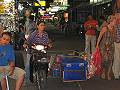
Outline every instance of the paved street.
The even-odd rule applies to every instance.
[[[85,47],[85,34],[94,35],[96,32],[96,38],[98,38],[101,31],[105,31],[101,35],[101,39],[105,38],[108,42],[107,45],[102,45],[107,48],[106,54],[101,56],[109,55],[111,50],[108,50],[110,47],[108,38],[111,37],[111,33],[114,33],[114,28],[115,30],[114,40],[119,42],[120,32],[119,34],[120,24],[120,0],[0,0],[0,40],[1,46],[9,41],[8,35],[2,32],[9,32],[11,39],[10,43],[13,44],[14,49],[15,53],[15,66],[25,70],[25,79],[22,88],[19,90],[38,90],[37,86],[34,79],[37,79],[37,84],[39,78],[41,79],[39,83],[43,85],[44,79],[41,75],[46,74],[39,69],[46,68],[40,62],[46,62],[46,55],[48,62],[47,82],[45,88],[41,90],[120,90],[120,75],[118,79],[115,79],[111,69],[109,69],[111,61],[106,61],[107,58],[105,56],[105,60],[102,60],[102,67],[103,71],[105,70],[105,76],[103,72],[102,77],[95,74],[93,77],[87,80],[88,76],[90,76],[95,70],[97,66],[100,67],[99,62],[100,64],[99,55],[96,55],[98,60],[94,60],[92,64],[96,64],[95,66],[90,64],[92,63],[87,60],[90,56],[91,55],[86,55],[85,50],[86,52],[89,48],[92,52],[92,45],[86,48]],[[52,48],[46,48],[46,54],[40,56],[43,59],[39,60],[39,56],[39,52],[32,50],[27,50],[27,53],[22,46],[24,43],[27,44],[27,41],[25,41],[26,35],[28,36],[32,32],[37,30],[38,34],[34,33],[33,38],[31,37],[29,41],[34,41],[33,43],[29,42],[33,45],[39,43],[44,44],[46,41],[46,36],[42,32],[43,30],[48,33],[49,39],[52,44]],[[5,76],[5,72],[0,74],[0,77],[6,77],[7,83],[7,90],[16,90],[15,88],[16,84],[16,80],[9,78],[11,77]],[[3,65],[7,59],[11,57],[9,53],[7,53],[7,49],[3,51],[4,47],[2,50],[1,48],[0,58],[5,59],[4,61],[0,59],[0,64]],[[29,82],[32,80],[28,80],[29,76],[32,78],[31,73],[33,74],[33,81],[35,83]],[[109,78],[109,71],[110,71],[110,80],[101,79],[103,78]],[[14,78],[18,79],[16,74],[17,73],[13,73],[16,75]],[[1,80],[0,83],[0,90],[2,90],[1,85]],[[110,35],[106,33],[110,30]],[[33,59],[36,61],[31,62],[31,59]],[[95,59],[92,54],[91,58]],[[34,55],[30,55],[30,53],[34,53]],[[103,29],[107,26],[106,30]],[[3,68],[1,71],[5,71]],[[38,63],[34,62],[39,62],[39,68]],[[28,49],[29,47],[31,45],[28,45]],[[42,40],[38,38],[44,39]],[[114,71],[117,72],[117,70]],[[29,56],[28,54],[29,51]],[[114,52],[113,55],[114,57]]]
[[[48,79],[47,86],[46,90],[120,90],[120,80],[111,80],[111,81],[99,79],[98,78],[94,78],[91,80],[82,81],[78,82],[63,82],[62,78],[57,78],[49,77]],[[73,36],[65,38],[64,36],[59,35],[55,38],[55,42],[53,43],[54,47],[48,51],[53,54],[57,52],[59,54],[66,53],[67,51],[76,49],[82,51],[84,50],[84,40],[80,40],[79,37],[71,37]],[[22,90],[37,90],[35,86],[36,85],[31,84],[29,85],[23,86]],[[9,82],[10,80],[10,90],[14,90],[15,82],[15,81],[10,79]],[[19,58],[20,56],[20,52],[17,52],[17,55],[19,55],[18,57],[20,61],[21,58]],[[23,55],[25,55],[24,53]]]
[[[53,43],[53,49],[52,47],[49,51],[48,49],[49,54],[63,54],[68,53],[72,50],[77,50],[75,49],[83,51],[84,49],[84,40],[80,40],[79,37],[74,36],[72,37],[64,37],[64,35],[59,34],[56,36],[55,34],[55,41]],[[54,78],[50,76],[48,79],[47,88],[47,90],[69,90],[67,89],[72,90],[80,90],[79,83],[75,82],[69,83],[71,82],[67,83],[64,83],[62,79],[63,78]],[[29,90],[27,89],[32,90],[37,90],[35,86],[32,84],[28,85],[26,85],[21,89],[24,90]],[[14,87],[11,86],[15,86],[15,80],[10,79],[9,82],[10,80],[10,90],[14,90]],[[22,59],[21,56],[21,51],[16,51],[16,56],[17,58],[15,59],[19,60]],[[20,65],[17,65],[23,68],[23,67],[22,63],[24,62],[19,62],[19,61],[16,63]],[[26,58],[25,54],[26,53],[22,51],[22,53],[24,57],[24,59]],[[26,60],[25,61],[26,63]]]

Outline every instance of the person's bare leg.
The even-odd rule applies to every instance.
[[[107,77],[108,80],[111,80],[111,74],[112,70],[111,72],[112,68],[112,63],[111,63],[108,68]]]
[[[1,84],[2,90],[7,90],[7,86],[6,79],[5,77],[3,80],[2,78]]]
[[[119,10],[120,6],[120,0],[116,0],[117,7]]]
[[[16,82],[16,89],[14,90],[20,90],[24,81],[25,75],[21,75],[23,76],[20,76]]]
[[[103,78],[104,80],[106,76],[105,73],[106,71],[104,67],[101,75],[102,80]]]

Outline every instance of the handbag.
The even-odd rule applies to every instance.
[[[88,79],[89,79],[94,76],[100,76],[102,72],[102,66],[101,68],[102,62],[102,60],[100,50],[99,48],[96,48],[95,52],[92,54],[92,57],[90,61],[89,60],[88,71]]]
[[[101,68],[102,63],[102,59],[101,55],[100,50],[99,48],[96,48],[96,50],[93,54],[92,60],[93,62],[94,67],[95,65],[96,70],[95,71],[95,75],[100,75],[102,70],[102,66]]]

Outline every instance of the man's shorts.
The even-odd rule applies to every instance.
[[[18,67],[15,67],[14,72],[15,73],[10,76],[9,73],[10,69],[9,71],[9,66],[0,66],[0,81],[7,76],[9,77],[17,80],[19,77],[25,74],[25,71],[22,69]]]

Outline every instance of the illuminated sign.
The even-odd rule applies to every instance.
[[[0,0],[0,2],[4,2],[4,0]]]
[[[103,2],[105,0],[90,0],[90,4],[91,3]]]
[[[39,5],[38,3],[33,4],[36,6],[46,6],[46,1],[39,1]]]
[[[0,4],[0,14],[4,14],[4,8],[3,4]]]
[[[62,8],[61,6],[59,10],[65,10],[69,7],[65,6],[62,6]]]

